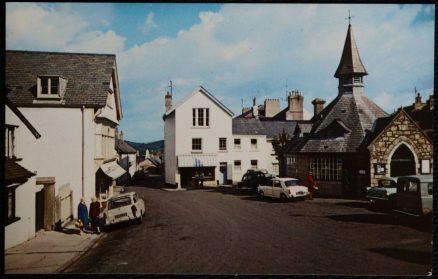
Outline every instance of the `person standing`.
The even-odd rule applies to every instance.
[[[80,202],[78,206],[78,221],[80,221],[84,227],[80,228],[84,231],[88,228],[89,222],[89,218],[88,209],[83,196],[82,198],[81,196]]]
[[[92,198],[92,202],[90,205],[90,213],[91,225],[93,232],[95,232],[98,234],[100,234],[99,222],[100,208],[100,204],[95,197]]]
[[[205,173],[201,172],[200,177],[200,183],[202,189],[204,186],[204,174]]]
[[[317,191],[317,185],[313,178],[312,173],[310,170],[307,176],[307,178],[309,193],[309,199],[312,200],[313,200],[313,196],[316,189]]]

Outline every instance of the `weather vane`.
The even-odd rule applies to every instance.
[[[349,9],[349,14],[348,18],[344,18],[349,20],[349,26],[350,24],[351,18],[354,18],[354,16],[350,16],[350,11]]]

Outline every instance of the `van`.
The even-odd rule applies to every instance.
[[[432,206],[433,202],[433,179],[432,175],[415,175],[410,176],[402,176],[398,178],[397,183],[397,189],[395,210],[396,212],[414,216],[431,216],[433,208]]]

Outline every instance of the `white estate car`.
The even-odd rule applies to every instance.
[[[105,225],[111,225],[122,222],[128,221],[135,220],[140,224],[145,213],[145,205],[144,200],[138,197],[137,193],[133,192],[128,192],[126,193],[121,193],[120,195],[114,196],[108,199],[106,208],[103,215]]]
[[[295,199],[299,198],[304,199],[308,196],[308,189],[299,179],[293,178],[279,178],[275,177],[269,181],[269,185],[259,185],[257,189],[258,197],[262,198],[266,196],[270,197],[279,198],[283,201],[285,201],[288,199]]]

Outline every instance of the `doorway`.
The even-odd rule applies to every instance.
[[[36,208],[35,211],[35,230],[36,232],[44,228],[44,210],[45,206],[44,199],[45,190],[44,188],[37,192],[36,191],[35,200],[36,198],[35,203]]]
[[[390,166],[390,173],[392,177],[401,176],[411,175],[415,175],[416,173],[415,160],[414,155],[411,151],[405,144],[401,144],[396,150],[392,156]]]
[[[227,162],[221,162],[220,165],[219,172],[220,170],[219,179],[219,185],[223,185],[227,183]]]

